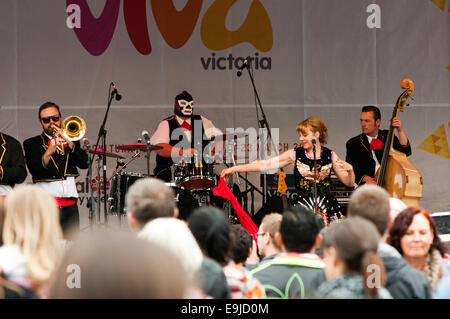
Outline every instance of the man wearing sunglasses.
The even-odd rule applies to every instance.
[[[0,197],[7,195],[11,191],[15,184],[23,183],[27,175],[22,147],[19,141],[8,135],[0,132]]]
[[[80,175],[77,168],[84,169],[88,168],[88,156],[86,152],[82,150],[78,141],[74,142],[66,140],[62,135],[61,126],[62,120],[59,106],[52,102],[47,102],[39,107],[39,121],[43,131],[40,135],[25,140],[23,144],[25,153],[25,159],[28,169],[32,176],[33,182],[42,187],[52,195],[54,196],[60,209],[60,221],[64,234],[64,238],[68,237],[69,232],[79,230],[79,213],[77,204],[78,196],[75,182],[75,178]]]

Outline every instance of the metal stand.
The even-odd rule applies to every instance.
[[[106,170],[107,165],[106,154],[106,137],[107,131],[105,130],[105,126],[112,101],[115,96],[118,101],[118,95],[117,90],[111,90],[113,83],[110,83],[109,87],[107,109],[102,124],[99,130],[98,137],[97,141],[95,145],[97,147],[100,140],[102,137],[103,149],[102,159],[103,181],[103,188],[105,193],[104,208],[104,222],[106,225],[108,221],[107,212],[106,188],[107,183]],[[98,201],[99,199],[99,214],[98,219],[100,224],[100,210],[101,192],[101,188],[99,184]],[[93,162],[96,154],[94,152],[90,161]]]
[[[313,141],[313,152],[314,178],[313,188],[314,190],[313,197],[314,195],[314,208],[313,210],[316,215],[318,213],[317,200],[317,174],[316,155],[316,143],[314,139]]]
[[[247,72],[249,75],[257,103],[257,112],[258,122],[259,128],[263,129],[266,128],[268,132],[268,141],[270,138],[270,142],[273,148],[274,152],[277,152],[277,148],[273,141],[271,134],[271,130],[269,125],[263,108],[254,82],[253,73],[253,68],[251,63],[246,65]],[[266,189],[266,174],[267,173],[263,172],[262,188],[265,190]],[[260,139],[261,145],[261,154],[265,154],[263,152],[265,143],[264,139]],[[266,200],[265,195],[265,191],[262,191],[262,201],[264,206]],[[262,120],[259,119],[258,105],[262,115]]]

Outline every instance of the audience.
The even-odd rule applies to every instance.
[[[301,206],[292,206],[283,213],[280,228],[280,232],[275,234],[274,238],[281,249],[282,253],[277,254],[274,258],[262,263],[250,272],[263,284],[265,292],[265,296],[271,298],[280,298],[284,299],[297,297],[304,298],[312,296],[320,283],[317,279],[325,265],[319,257],[314,252],[315,248],[320,244],[319,227],[314,213],[307,209]]]
[[[326,265],[325,270],[325,274],[327,281],[321,284],[316,293],[316,297],[331,299],[365,299],[369,298],[386,299],[392,298],[388,291],[382,287],[385,282],[385,272],[383,264],[376,252],[378,247],[379,237],[377,230],[373,224],[359,217],[354,217],[331,225],[324,234],[323,245],[324,261]]]
[[[357,217],[361,217],[374,224],[381,238],[379,243],[377,253],[382,260],[386,270],[387,278],[385,286],[394,299],[408,299],[431,298],[431,290],[427,279],[423,273],[411,267],[402,257],[396,249],[385,243],[389,233],[389,227],[393,222],[393,213],[397,207],[407,206],[398,200],[392,200],[384,189],[378,186],[366,184],[357,188],[351,195],[347,212],[348,218]]]
[[[147,222],[159,217],[178,217],[178,209],[175,202],[175,196],[172,188],[165,185],[163,181],[153,178],[144,178],[136,181],[129,189],[126,195],[125,201],[126,205],[128,223],[131,228],[137,231],[141,230]]]
[[[228,263],[224,268],[224,272],[231,291],[231,295],[233,299],[237,299],[248,298],[246,299],[262,298],[263,294],[263,289],[259,281],[252,276],[248,270],[244,267],[244,263],[252,251],[252,237],[241,225],[235,224],[230,226],[231,230],[230,237],[230,246],[229,255],[230,259]]]
[[[59,211],[52,196],[37,185],[24,184],[15,187],[6,198],[6,214],[3,229],[3,245],[0,249],[0,267],[5,278],[18,285],[34,290],[37,294],[45,297],[48,281],[60,258],[63,246],[61,227],[59,221]]]
[[[183,267],[187,277],[190,289],[190,298],[199,297],[206,297],[201,290],[201,284],[195,281],[195,275],[200,270],[203,259],[202,253],[194,237],[186,224],[182,221],[178,219],[167,217],[157,218],[147,223],[145,227],[138,233],[138,238],[144,239],[161,247],[169,251],[179,259]]]
[[[99,231],[95,233],[90,233],[79,237],[67,251],[52,280],[50,292],[50,298],[73,299],[153,299],[167,298],[176,299],[185,298],[188,284],[186,273],[180,261],[167,250],[156,245],[137,238],[131,234],[118,231],[112,232]]]
[[[421,208],[415,207],[409,207],[401,212],[396,218],[390,231],[388,240],[387,242],[395,248],[411,266],[425,274],[429,281],[432,293],[435,293],[439,282],[450,270],[449,262],[444,258],[446,249],[440,239],[434,222],[427,211]]]
[[[201,284],[203,291],[208,295],[214,298],[225,299],[231,298],[231,293],[224,273],[222,267],[226,265],[228,261],[229,238],[230,228],[224,212],[217,208],[212,206],[205,206],[194,210],[188,220],[188,225],[198,244],[204,256],[200,270],[197,274],[197,279]]]
[[[281,248],[275,240],[275,236],[279,236],[280,226],[282,218],[282,215],[278,213],[272,213],[265,215],[260,224],[258,233],[256,233],[257,253],[260,258],[260,264],[273,259],[275,255],[281,252]],[[247,263],[246,266],[250,270],[255,268],[258,265],[254,265]]]

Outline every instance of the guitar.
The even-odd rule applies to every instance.
[[[286,184],[285,177],[286,179],[286,174],[282,169],[278,175],[278,180],[277,191],[281,194],[283,207],[283,211],[287,209],[289,205],[288,204],[287,195],[286,197],[286,192],[288,188]]]

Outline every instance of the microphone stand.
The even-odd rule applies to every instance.
[[[150,175],[150,140],[147,140],[146,143],[146,154],[147,170],[147,177],[151,176]]]
[[[103,176],[103,188],[105,196],[104,205],[104,221],[107,225],[107,207],[106,192],[107,194],[106,185],[107,185],[106,180],[107,180],[106,173],[106,164],[107,166],[106,157],[106,137],[107,131],[105,130],[105,126],[110,108],[113,99],[117,94],[116,89],[111,92],[112,82],[109,86],[108,98],[107,109],[104,117],[103,122],[99,130],[97,142],[95,144],[97,148],[100,140],[102,137],[103,149],[103,155],[102,153],[103,160],[102,164]],[[101,199],[100,185],[99,186],[99,206]],[[91,160],[92,162],[96,154],[94,152]]]
[[[317,204],[317,181],[316,183],[317,175],[316,154],[316,140],[314,139],[312,140],[313,148],[313,152],[314,178],[313,188],[314,190],[313,197],[314,195],[314,208],[313,210],[316,215],[318,211]]]
[[[258,120],[259,128],[266,128],[268,131],[268,138],[270,141],[274,151],[276,151],[276,147],[274,144],[271,134],[271,130],[269,125],[263,108],[260,100],[258,92],[255,85],[253,76],[251,71],[249,70],[252,69],[253,71],[252,64],[253,63],[248,63],[250,64],[246,65],[247,72],[249,75],[253,89],[257,102],[262,114],[262,120]],[[264,190],[262,195],[262,199],[263,205],[265,204],[266,200],[265,190],[266,186],[266,173],[264,172],[263,174],[264,176],[262,180],[262,186]],[[260,140],[262,141],[261,150],[261,152],[263,152],[264,144],[264,140]]]

